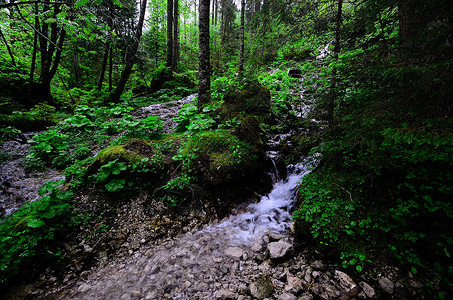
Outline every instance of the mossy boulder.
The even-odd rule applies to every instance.
[[[244,89],[234,88],[226,93],[223,98],[224,103],[220,109],[221,116],[226,119],[231,119],[241,113],[248,115],[252,115],[259,116],[264,121],[270,119],[271,105],[270,107],[271,98],[269,88],[255,83],[247,85]]]
[[[193,157],[193,161],[194,172],[202,181],[203,185],[215,185],[228,184],[234,182],[240,182],[254,174],[260,169],[258,162],[258,154],[253,147],[246,143],[239,140],[239,138],[225,130],[215,130],[203,132],[193,136],[184,146],[181,154]]]
[[[121,173],[121,177],[130,177],[131,180],[153,180],[161,178],[166,173],[165,171],[168,166],[165,156],[162,153],[154,144],[151,144],[141,139],[133,139],[121,145],[112,146],[100,151],[93,162],[88,168],[87,175],[97,173],[99,169],[110,162],[115,161],[119,162],[127,167],[125,171]]]
[[[260,124],[269,122],[271,119],[270,92],[268,88],[257,83],[249,83],[242,89],[233,88],[224,95],[223,100],[224,102],[217,112],[220,116],[221,120],[224,121],[235,119],[240,121],[240,125],[234,129],[233,134],[237,135],[239,139],[256,147],[262,144],[261,138],[263,133]]]

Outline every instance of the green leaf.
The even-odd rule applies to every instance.
[[[112,192],[116,192],[120,191],[124,188],[125,184],[125,179],[113,179],[105,185],[107,191]]]
[[[444,250],[445,254],[449,259],[450,257],[450,253],[449,252],[445,247]]]
[[[362,270],[362,266],[358,265],[356,267],[357,272],[359,272],[359,274]]]
[[[414,275],[417,274],[417,270],[416,267],[412,266],[411,269],[411,270]]]
[[[41,217],[49,219],[53,218],[55,216],[56,212],[55,210],[51,208],[50,210],[43,214],[41,214]]]
[[[27,226],[33,228],[39,228],[45,225],[45,222],[40,219],[30,219],[32,220],[28,221]]]

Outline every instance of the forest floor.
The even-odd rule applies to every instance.
[[[295,242],[292,231],[277,233],[267,232],[252,242],[240,243],[236,240],[227,238],[230,234],[221,225],[223,220],[217,220],[214,208],[208,204],[173,208],[169,208],[146,191],[127,201],[121,201],[114,207],[108,205],[108,197],[93,190],[84,190],[76,196],[74,203],[80,212],[102,212],[102,221],[91,226],[82,226],[77,233],[67,238],[64,261],[50,267],[34,282],[15,287],[7,294],[6,299],[221,299],[338,299],[374,299],[379,296],[385,299],[422,299],[421,284],[401,274],[397,267],[383,265],[366,274],[353,279],[321,253],[318,248],[307,242]],[[163,116],[165,132],[171,132],[174,125],[173,120],[184,100],[165,106],[161,104],[139,109],[134,113],[143,117],[165,112]],[[231,213],[241,212],[243,205]],[[258,197],[249,201],[257,202]]]

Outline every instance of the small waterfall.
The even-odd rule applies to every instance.
[[[262,197],[258,203],[250,204],[243,213],[231,216],[226,220],[217,225],[209,227],[203,231],[211,232],[219,230],[230,232],[225,232],[225,237],[229,237],[229,241],[233,244],[240,245],[245,245],[254,243],[266,234],[271,232],[280,233],[288,229],[290,223],[291,217],[290,211],[296,199],[297,189],[303,177],[309,173],[318,164],[318,155],[306,158],[302,163],[287,166],[288,174],[286,178],[278,180],[269,194]]]

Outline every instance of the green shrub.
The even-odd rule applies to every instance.
[[[62,185],[63,181],[56,182],[47,182],[40,190],[41,199],[27,204],[18,210],[5,218],[0,224],[0,283],[4,283],[32,266],[38,268],[44,267],[50,261],[61,259],[61,252],[54,244],[54,240],[66,232],[74,225],[78,224],[78,220],[69,203],[72,197],[72,193],[65,190]]]

